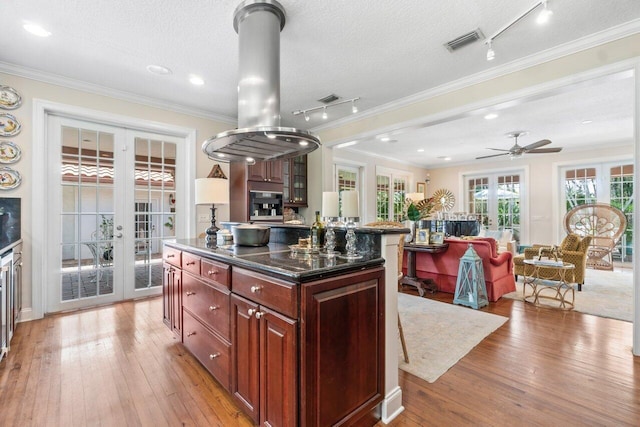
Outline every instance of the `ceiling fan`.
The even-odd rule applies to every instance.
[[[514,145],[508,150],[492,148],[487,148],[496,151],[503,151],[503,153],[477,157],[475,159],[481,159],[506,155],[510,155],[512,159],[519,157],[526,153],[554,153],[559,152],[563,149],[561,147],[547,148],[539,148],[552,143],[549,139],[544,139],[525,146],[520,146],[518,143],[518,137],[525,135],[529,132],[525,131],[514,131],[505,135],[516,140],[515,141]]]

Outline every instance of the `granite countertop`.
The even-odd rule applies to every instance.
[[[271,243],[267,246],[257,247],[231,246],[219,246],[215,248],[208,248],[204,239],[177,239],[163,242],[168,246],[182,250],[186,250],[218,261],[264,273],[299,283],[311,281],[347,273],[384,264],[384,259],[374,253],[364,255],[362,259],[354,260],[343,259],[338,257],[330,258],[322,257],[316,254],[293,254],[288,245],[280,243]]]

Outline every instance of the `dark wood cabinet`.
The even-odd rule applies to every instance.
[[[304,155],[283,161],[283,201],[285,207],[308,207],[307,188],[307,155]]]
[[[283,160],[273,160],[271,161],[265,161],[257,162],[253,165],[249,165],[247,168],[247,180],[252,181],[259,181],[277,183],[283,183]]]
[[[232,370],[232,392],[235,400],[255,422],[261,425],[282,426],[297,426],[298,378],[298,357],[297,320],[282,315],[264,306],[257,304],[239,296],[232,295],[231,302],[233,316],[232,327],[232,344],[234,351]]]

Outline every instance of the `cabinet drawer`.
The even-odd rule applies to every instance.
[[[227,290],[223,291],[205,283],[194,276],[187,274],[183,274],[182,290],[183,288],[182,301],[183,307],[205,323],[205,325],[216,331],[223,337],[228,340],[230,336],[229,325],[229,295],[231,293]]]
[[[183,270],[187,271],[195,275],[200,275],[200,257],[194,255],[183,251],[182,256],[182,266]]]
[[[176,249],[165,246],[163,249],[163,259],[167,262],[181,269],[181,251]]]
[[[229,266],[212,260],[202,259],[201,262],[201,275],[205,280],[209,280],[221,285],[229,289]]]
[[[203,365],[212,376],[217,379],[224,388],[228,391],[230,390],[230,344],[217,336],[206,328],[186,311],[183,314],[183,341],[185,346]]]
[[[271,278],[265,275],[244,269],[234,267],[232,271],[232,286],[233,292],[243,296],[255,302],[259,303],[288,316],[294,318],[298,318],[298,297],[299,287],[295,284]]]

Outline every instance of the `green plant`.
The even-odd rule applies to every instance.
[[[173,230],[174,226],[173,219],[174,221],[173,216],[169,216],[167,220],[168,221],[164,223],[164,226],[170,229],[171,230]]]

